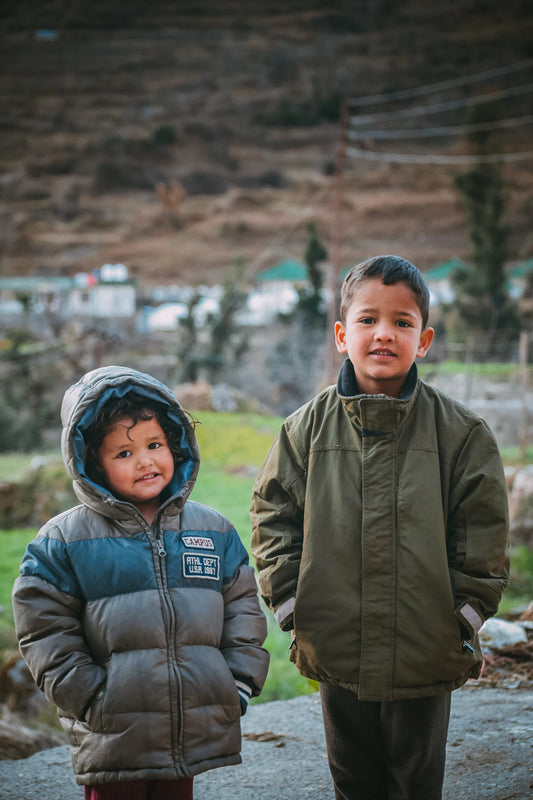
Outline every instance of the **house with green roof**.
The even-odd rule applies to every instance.
[[[456,257],[454,257],[423,272],[424,278],[428,286],[430,293],[430,301],[432,305],[452,302],[454,298],[454,292],[452,284],[452,275],[459,269],[471,269],[467,263]]]
[[[465,262],[458,258],[454,257],[423,272],[426,282],[437,282],[445,280],[450,281],[451,277],[456,270],[461,269],[470,269],[469,265]]]
[[[245,312],[239,316],[243,325],[266,325],[273,321],[278,314],[288,314],[298,302],[298,290],[304,288],[308,283],[308,274],[306,266],[297,259],[289,257],[258,273],[255,278],[256,288],[249,293]]]
[[[528,275],[533,271],[533,257],[509,269],[508,273],[509,279],[527,279]]]
[[[428,270],[423,273],[430,290],[432,303],[451,302],[454,296],[451,280],[453,273],[458,269],[471,269],[470,265],[458,258],[453,258]],[[506,270],[508,280],[507,287],[510,295],[516,299],[520,297],[524,289],[528,275],[533,272],[533,257]]]
[[[509,292],[512,297],[516,299],[520,298],[525,288],[528,278],[533,272],[533,258],[531,258],[510,268],[507,273],[509,282]]]
[[[296,259],[288,258],[261,272],[256,277],[257,284],[273,283],[296,286],[304,284],[308,282],[308,274],[306,266],[301,262]]]

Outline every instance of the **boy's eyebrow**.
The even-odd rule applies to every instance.
[[[357,314],[375,314],[378,309],[377,307],[366,307],[357,309]],[[408,311],[396,310],[395,314],[399,316],[404,316],[409,317],[416,318],[416,312]]]
[[[113,449],[117,449],[119,450],[130,447],[132,444],[133,440],[129,438],[125,438],[124,440],[118,440],[125,442],[122,444],[116,444]],[[151,442],[159,440],[166,439],[166,435],[162,432],[160,433],[154,434],[146,438],[145,441]]]
[[[120,451],[124,449],[129,449],[130,446],[131,448],[132,441],[128,439],[125,439],[124,441],[119,444],[110,445],[108,442],[108,449],[116,451]]]

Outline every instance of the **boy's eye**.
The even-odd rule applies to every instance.
[[[127,450],[122,450],[124,451],[120,451],[117,455],[117,458],[124,458],[128,457],[131,453],[131,451]]]
[[[148,445],[148,449],[156,449],[160,447],[161,447],[161,443],[157,442],[152,442]]]
[[[360,321],[360,323],[365,324],[372,324],[374,321],[374,319],[370,317],[365,317],[367,318],[362,318]]]
[[[397,325],[400,327],[410,327],[410,323],[405,320],[398,320]]]

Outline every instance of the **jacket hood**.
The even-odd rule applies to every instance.
[[[95,483],[86,473],[86,447],[84,435],[99,409],[112,398],[120,399],[130,394],[163,404],[167,407],[167,416],[171,425],[175,425],[179,435],[179,443],[184,459],[175,468],[173,479],[166,491],[165,506],[172,500],[182,505],[190,493],[198,473],[200,457],[193,426],[184,410],[170,389],[150,375],[126,367],[110,366],[96,369],[86,374],[65,392],[61,410],[62,431],[61,444],[63,458],[68,474],[72,477],[74,490],[79,500],[92,509],[111,517],[119,518],[131,515],[131,505],[115,498],[108,489]]]

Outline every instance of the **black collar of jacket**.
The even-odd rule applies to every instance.
[[[417,394],[417,388],[419,384],[416,364],[412,365],[405,380],[399,398],[393,398],[384,394],[378,395],[369,395],[361,393],[351,361],[347,358],[340,369],[337,385],[337,394],[343,405],[348,416],[360,431],[363,438],[385,435],[392,432],[410,412]]]
[[[339,372],[337,384],[337,393],[342,399],[351,398],[362,395],[360,390],[358,384],[353,365],[348,357],[343,363]],[[418,375],[416,364],[413,363],[405,380],[398,399],[403,400],[408,400],[412,395],[416,386]]]

